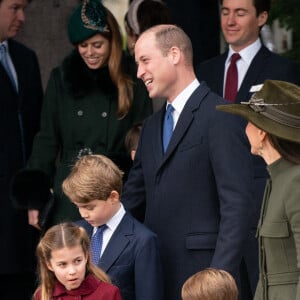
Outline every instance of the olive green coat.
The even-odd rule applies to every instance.
[[[300,165],[293,164],[283,159],[280,159],[267,167],[270,174],[270,180],[267,185],[261,212],[261,216],[258,228],[260,269],[260,276],[254,300],[299,300],[300,296],[299,277],[300,273],[299,269],[300,265]]]
[[[143,120],[152,113],[152,105],[142,81],[135,79],[137,75],[131,74],[135,82],[134,89],[134,97],[130,111],[123,119],[117,119],[117,90],[111,81],[106,67],[95,71],[89,70],[75,49],[64,61],[60,67],[53,69],[48,82],[43,105],[41,119],[41,129],[35,138],[33,149],[28,168],[41,170],[48,174],[53,181],[55,196],[55,212],[51,224],[55,224],[61,221],[78,219],[79,215],[74,205],[62,194],[61,185],[62,181],[69,173],[72,166],[80,154],[92,153],[105,155],[112,159],[123,171],[128,171],[131,165],[130,157],[126,152],[124,144],[124,137],[133,124]]]

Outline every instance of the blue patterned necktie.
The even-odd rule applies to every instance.
[[[174,111],[174,107],[170,104],[168,104],[167,109],[165,115],[163,127],[163,148],[165,153],[171,138],[171,137],[173,133],[173,129],[174,123],[172,113]]]
[[[17,91],[16,83],[11,69],[8,62],[7,57],[7,50],[5,44],[1,44],[0,46],[1,62],[1,63],[5,70],[7,74],[10,79],[15,90]]]
[[[103,225],[98,227],[97,231],[92,235],[91,240],[91,250],[90,248],[92,262],[96,265],[98,264],[100,258],[103,240],[103,233],[107,227],[107,225],[105,224]]]

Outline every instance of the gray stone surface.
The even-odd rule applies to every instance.
[[[36,51],[39,60],[42,76],[43,85],[45,89],[52,68],[60,64],[65,55],[74,47],[69,42],[67,36],[67,25],[69,17],[72,12],[81,0],[33,0],[26,9],[26,19],[22,29],[16,38],[18,40],[26,45]]]

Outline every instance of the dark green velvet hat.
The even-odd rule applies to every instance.
[[[81,4],[77,7],[71,16],[69,21],[68,28],[68,34],[70,42],[75,45],[80,43],[90,38],[96,34],[104,32],[109,32],[109,28],[107,22],[106,8],[102,4],[100,0],[83,0]]]
[[[273,135],[283,139],[295,142],[300,143],[300,87],[294,84],[282,81],[272,80],[266,80],[263,85],[260,91],[254,93],[249,101],[238,104],[218,105],[216,109],[241,116],[245,118],[259,128]]]

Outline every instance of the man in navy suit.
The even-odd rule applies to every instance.
[[[252,196],[251,188],[253,179],[251,159],[247,146],[245,135],[241,127],[239,118],[229,118],[215,110],[216,104],[227,102],[212,92],[204,83],[198,83],[193,68],[193,53],[190,39],[179,27],[172,25],[158,25],[144,32],[137,41],[135,48],[135,57],[138,67],[137,75],[145,84],[151,98],[165,97],[168,105],[173,105],[172,121],[174,130],[166,150],[163,149],[163,125],[166,112],[166,105],[146,120],[144,124],[134,162],[124,189],[122,201],[126,208],[131,211],[145,202],[145,224],[158,235],[164,278],[165,300],[181,300],[181,287],[187,278],[198,271],[208,267],[213,267],[229,271],[237,280],[243,243],[249,231],[249,207]]]
[[[0,232],[2,244],[0,250],[0,255],[2,259],[0,266],[0,299],[11,299],[30,300],[34,289],[35,279],[35,267],[34,259],[35,247],[38,237],[38,231],[28,224],[27,212],[18,212],[14,209],[12,201],[9,196],[10,181],[17,171],[23,168],[30,154],[33,138],[38,130],[41,105],[43,95],[39,67],[35,53],[23,45],[13,40],[25,20],[24,11],[27,4],[27,0],[0,0],[0,47],[5,47],[5,54],[0,55],[0,134],[1,138],[0,155]],[[10,68],[10,76],[5,67],[5,61],[7,61]]]
[[[231,57],[233,53],[238,53],[242,57],[237,61],[238,85],[238,90],[236,98],[231,100],[237,103],[251,98],[252,93],[257,91],[262,83],[267,79],[273,79],[287,81],[300,84],[300,74],[296,65],[289,60],[270,51],[263,45],[259,37],[261,28],[267,21],[271,0],[221,0],[221,25],[223,34],[226,41],[229,45],[229,49],[224,53],[207,61],[200,64],[196,69],[196,74],[199,80],[204,80],[213,91],[220,95],[225,97],[225,83]],[[241,267],[241,271],[243,279],[242,294],[240,295],[243,300],[253,299],[258,279],[258,244],[255,236],[266,179],[268,176],[265,163],[259,156],[253,156],[253,161],[255,172],[255,196],[251,202],[252,215],[251,230],[247,243],[245,243],[245,249],[243,261]]]
[[[95,264],[108,274],[114,284],[119,287],[123,300],[164,300],[161,267],[156,235],[136,220],[129,214],[125,212],[123,205],[120,202],[120,196],[122,188],[122,180],[123,172],[107,157],[100,155],[87,155],[78,160],[74,166],[70,174],[63,182],[63,191],[72,201],[78,208],[81,215],[84,219],[76,222],[79,226],[84,227],[91,238],[91,253]],[[94,246],[94,241],[97,235],[98,228],[102,229],[100,235],[101,243]]]

